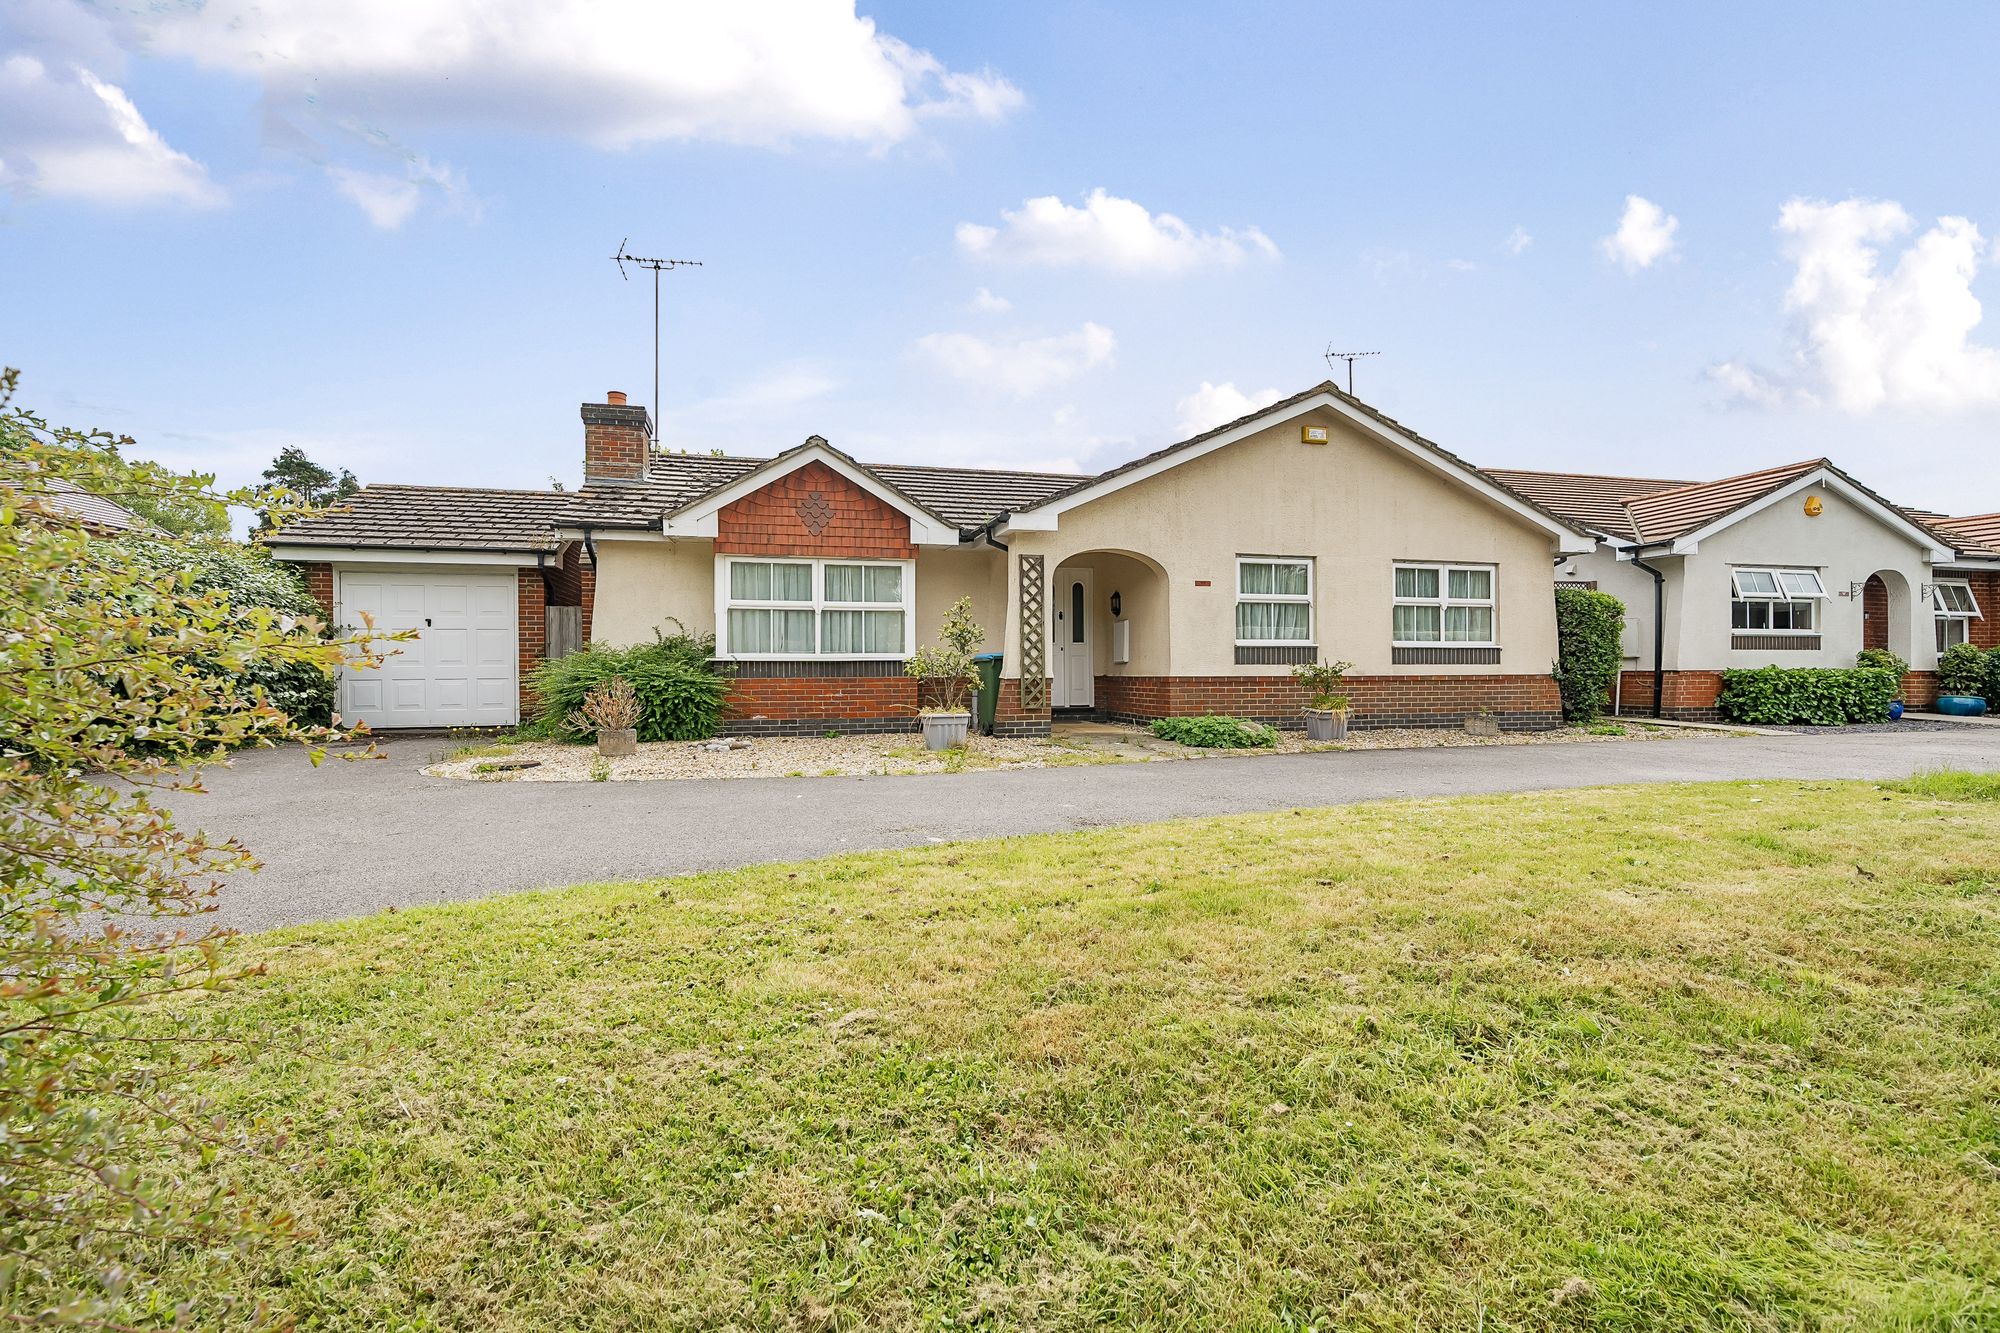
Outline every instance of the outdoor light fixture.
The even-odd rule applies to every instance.
[[[1120,616],[1122,609],[1122,600],[1119,592],[1114,590],[1110,597],[1110,612],[1114,618]]]

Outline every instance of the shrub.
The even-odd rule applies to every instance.
[[[1344,710],[1348,705],[1348,697],[1341,689],[1345,674],[1354,664],[1346,661],[1302,663],[1294,666],[1291,674],[1309,693],[1308,707],[1317,710]]]
[[[1270,747],[1276,744],[1277,734],[1273,728],[1248,720],[1227,716],[1206,715],[1198,717],[1165,718],[1152,721],[1150,729],[1154,735],[1189,746],[1201,748],[1240,749]]]
[[[972,618],[970,597],[960,597],[945,613],[940,630],[938,647],[919,647],[905,665],[905,673],[916,681],[930,702],[924,711],[954,714],[968,712],[971,692],[976,682],[974,651],[985,639],[985,632]]]
[[[701,638],[691,636],[662,637],[654,643],[621,649],[595,645],[541,664],[529,674],[529,683],[538,703],[535,720],[526,728],[531,734],[561,740],[584,740],[595,733],[588,725],[578,726],[576,716],[591,692],[622,676],[629,683],[640,707],[636,737],[643,742],[702,739],[716,734],[729,679],[710,665],[705,651],[694,661]]]
[[[1589,724],[1601,715],[1622,664],[1622,637],[1625,606],[1617,597],[1591,589],[1560,587],[1555,592],[1559,653],[1552,672],[1562,697],[1565,718],[1574,724]]]
[[[565,720],[572,731],[593,735],[608,731],[616,732],[636,729],[642,710],[634,688],[624,676],[613,676],[608,682],[587,692],[581,705]]]
[[[265,546],[241,544],[224,538],[193,538],[174,540],[145,537],[124,537],[117,544],[137,566],[177,576],[188,593],[219,595],[247,618],[263,608],[294,619],[323,616],[326,610],[313,598],[296,568],[273,560]],[[270,704],[303,725],[323,726],[331,724],[337,678],[320,663],[273,652],[250,661],[235,672],[238,688],[248,695],[261,688]]]
[[[1985,691],[1984,695],[1991,709],[2000,711],[2000,646],[1987,652],[1987,667]]]
[[[1857,654],[1856,663],[1857,667],[1887,670],[1894,673],[1899,681],[1909,670],[1908,663],[1890,650],[1882,648],[1865,648]]]
[[[1960,643],[1946,650],[1940,657],[1937,674],[1940,692],[1949,695],[1983,696],[1988,683],[1989,671],[1988,653],[1968,643]]]
[[[1752,724],[1779,725],[1833,725],[1884,720],[1901,681],[1893,671],[1877,668],[1784,668],[1772,666],[1751,670],[1723,671],[1723,688],[1717,705],[1727,720]]]

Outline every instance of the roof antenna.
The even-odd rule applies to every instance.
[[[1380,351],[1340,352],[1334,350],[1330,343],[1324,356],[1331,371],[1335,361],[1345,361],[1347,370],[1348,382],[1347,391],[1350,397],[1354,395],[1354,379],[1353,374],[1354,362],[1359,359],[1371,356],[1380,355]]]
[[[679,267],[702,267],[702,261],[640,257],[628,253],[626,249],[627,238],[621,241],[618,251],[613,257],[618,264],[622,279],[630,281],[624,267],[627,262],[652,270],[654,277],[654,387],[652,410],[652,443],[656,445],[662,407],[660,397],[660,299],[659,278],[662,271]]]

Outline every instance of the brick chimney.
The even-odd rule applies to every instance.
[[[605,483],[614,484],[641,482],[645,480],[649,446],[650,418],[646,407],[628,405],[624,391],[609,391],[604,403],[582,403],[581,410],[585,436],[584,453],[584,481],[586,485]]]

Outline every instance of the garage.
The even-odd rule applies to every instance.
[[[343,719],[377,728],[509,727],[519,721],[517,603],[517,581],[514,569],[468,569],[351,567],[335,569],[335,617],[338,624],[359,628],[370,617],[377,631],[413,630],[415,639],[386,647],[396,650],[378,669],[342,669],[336,705]]]

